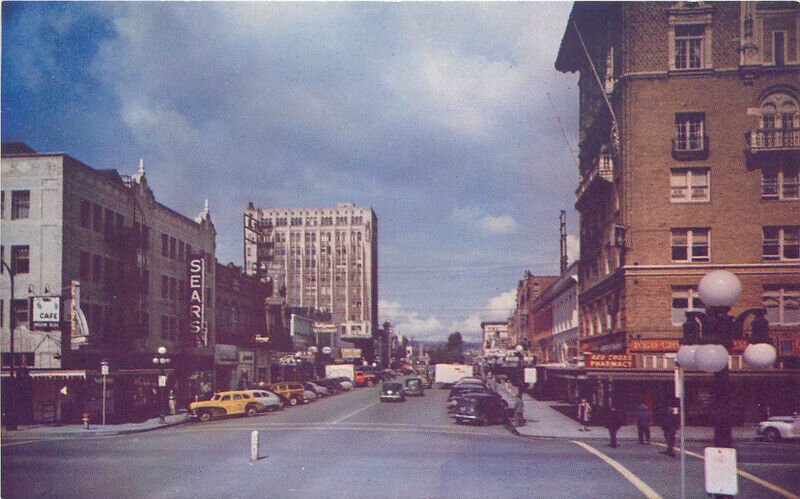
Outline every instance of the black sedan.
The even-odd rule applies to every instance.
[[[393,381],[391,382],[385,382],[382,386],[380,397],[381,402],[388,401],[405,401],[405,392],[402,383]]]
[[[506,423],[513,413],[513,409],[509,408],[506,402],[499,396],[491,394],[473,394],[457,399],[457,404],[452,416],[457,423],[473,422],[482,425],[501,423]]]

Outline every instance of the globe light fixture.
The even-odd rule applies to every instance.
[[[516,351],[522,353],[524,349],[523,345],[517,345],[515,349]]]
[[[768,343],[758,343],[756,344],[749,344],[745,349],[743,356],[746,363],[751,366],[759,368],[766,368],[773,365],[777,357],[777,353],[775,347]]]
[[[678,350],[676,357],[676,362],[683,368],[689,370],[697,370],[697,361],[696,356],[699,345],[682,345]]]
[[[723,345],[717,344],[711,344],[709,345],[702,345],[697,349],[695,354],[696,368],[709,373],[718,373],[728,366],[728,361],[729,355],[727,350]]]
[[[722,270],[716,270],[705,275],[701,280],[698,287],[698,292],[701,299],[707,306],[718,307],[731,307],[739,297],[741,293],[741,283],[737,277],[731,272]]]

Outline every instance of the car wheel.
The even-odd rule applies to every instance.
[[[210,411],[204,411],[199,414],[199,417],[200,421],[204,422],[208,422],[212,420],[213,416]]]
[[[780,432],[777,429],[773,428],[768,428],[765,432],[765,439],[769,442],[776,442],[780,440],[781,438]]]
[[[291,406],[295,406],[299,403],[298,402],[297,398],[293,397],[289,399],[289,403]]]
[[[246,409],[246,414],[248,417],[252,417],[257,415],[258,413],[258,411],[256,407],[254,406],[248,406]]]

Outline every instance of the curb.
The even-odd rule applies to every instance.
[[[184,419],[186,420],[151,427],[120,430],[109,429],[105,430],[99,428],[93,431],[89,430],[70,432],[23,432],[4,432],[0,434],[0,438],[17,440],[27,438],[45,439],[50,437],[55,438],[83,438],[92,437],[115,436],[140,433],[148,432],[165,428],[177,426],[191,422],[191,418]]]
[[[516,436],[527,439],[536,440],[543,440],[556,439],[571,440],[592,441],[603,440],[608,441],[610,437],[606,434],[600,433],[590,437],[586,436],[544,435],[532,435],[521,433],[511,423],[502,425],[511,433]],[[713,443],[713,438],[686,438],[686,442],[709,443]],[[617,440],[621,442],[631,442],[638,443],[638,438],[622,437],[617,436]],[[760,440],[754,437],[749,439],[734,439],[734,443],[756,442]],[[651,443],[664,443],[659,440],[651,440]]]

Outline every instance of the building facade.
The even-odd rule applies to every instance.
[[[574,4],[556,62],[556,70],[579,73],[580,139],[580,179],[575,202],[580,215],[580,333],[582,350],[588,355],[618,355],[619,379],[633,378],[624,371],[649,371],[654,379],[666,379],[674,364],[664,355],[676,351],[686,310],[702,308],[696,286],[704,274],[717,269],[729,270],[740,278],[744,290],[732,313],[759,306],[767,307],[771,336],[778,349],[778,368],[768,374],[749,372],[742,362],[740,349],[732,353],[732,376],[747,387],[739,401],[747,409],[761,402],[756,395],[771,390],[780,404],[797,402],[796,370],[800,365],[800,198],[798,194],[800,67],[800,6],[783,2],[610,2]],[[690,404],[707,405],[709,388],[701,386],[687,400]],[[601,401],[608,398],[609,384],[599,386]],[[757,394],[746,400],[745,392]]]
[[[122,176],[115,170],[97,170],[63,153],[38,153],[22,143],[3,144],[2,163],[2,260],[9,263],[14,275],[14,303],[9,303],[11,279],[0,279],[3,367],[11,367],[11,321],[14,329],[14,365],[30,369],[73,370],[85,379],[87,370],[99,370],[101,360],[107,360],[114,372],[151,368],[155,350],[164,345],[172,359],[171,368],[212,372],[215,325],[212,291],[215,286],[214,274],[215,230],[207,208],[193,220],[157,202],[148,186],[143,163],[132,176]],[[33,296],[61,297],[61,326],[45,332],[32,331],[29,325],[29,299]],[[80,300],[74,299],[79,286]],[[126,384],[118,379],[117,387]],[[128,401],[133,405],[144,400]]]
[[[534,318],[534,328],[531,338],[530,347],[540,363],[566,365],[574,363],[579,353],[578,290],[578,264],[574,263],[558,278],[543,289],[540,295],[532,303],[531,312]]]
[[[530,354],[537,355],[537,359],[542,357],[536,343],[536,328],[534,312],[534,302],[548,286],[556,280],[558,276],[533,276],[530,271],[525,271],[522,279],[518,281],[515,304],[515,309],[508,321],[510,338],[509,343],[513,347],[522,344]],[[539,330],[547,329],[544,325],[539,324]]]
[[[244,252],[245,272],[251,275],[264,275],[280,292],[289,306],[311,308],[332,314],[334,321],[339,324],[342,340],[372,342],[373,334],[377,334],[378,274],[377,217],[372,209],[357,207],[350,203],[341,203],[331,208],[277,209],[263,209],[254,207],[251,202],[244,214]]]

